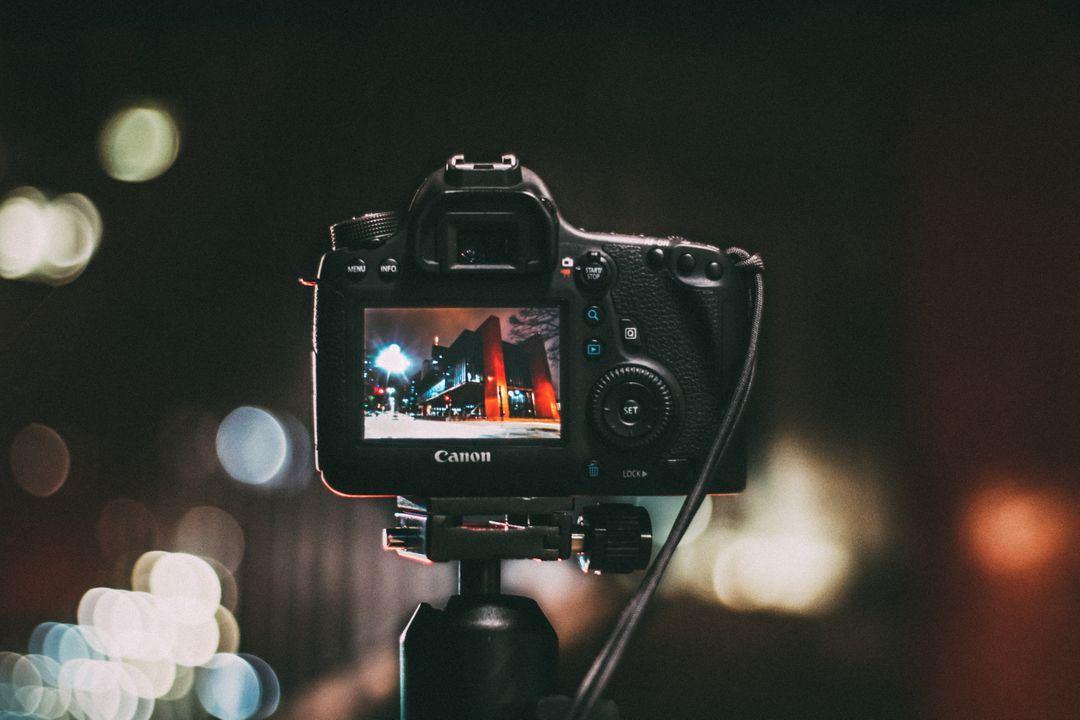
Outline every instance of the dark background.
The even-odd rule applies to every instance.
[[[231,512],[245,531],[247,551],[238,574],[243,647],[270,661],[284,685],[283,717],[387,717],[396,711],[384,654],[412,605],[450,592],[450,570],[409,565],[378,550],[378,532],[393,510],[387,502],[336,499],[310,478],[300,495],[256,494],[228,479],[211,455],[215,422],[241,403],[270,407],[310,423],[310,291],[295,281],[314,272],[329,223],[364,210],[403,208],[421,178],[458,151],[481,157],[512,150],[547,181],[563,214],[587,229],[684,236],[759,250],[767,260],[768,304],[760,382],[749,413],[755,469],[765,466],[771,445],[786,438],[822,458],[840,458],[853,484],[877,498],[886,538],[863,554],[843,600],[825,614],[736,613],[701,595],[669,592],[655,607],[609,693],[627,718],[1067,718],[1080,708],[1077,552],[1080,455],[1080,210],[1080,15],[1066,3],[854,4],[812,2],[703,7],[537,6],[515,11],[501,3],[427,6],[237,6],[184,16],[140,8],[6,7],[0,29],[0,193],[22,185],[90,195],[106,221],[103,245],[83,276],[61,289],[0,280],[0,450],[29,421],[56,427],[72,447],[72,475],[59,494],[39,500],[0,475],[0,649],[22,651],[31,627],[45,619],[68,620],[85,589],[123,579],[122,561],[103,557],[95,538],[100,508],[113,497],[138,498],[167,526],[190,505],[213,504]],[[181,154],[167,174],[145,184],[116,183],[98,166],[96,138],[104,119],[127,102],[149,96],[169,105],[182,125]],[[984,487],[1067,509],[1063,550],[1022,572],[996,570],[970,541]],[[564,690],[569,693],[629,588],[618,581],[583,577],[593,609],[549,607],[564,646]],[[716,498],[714,526],[737,523],[743,499]]]

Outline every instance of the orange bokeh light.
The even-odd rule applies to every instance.
[[[974,561],[987,574],[999,576],[1012,576],[1040,573],[1051,568],[1065,558],[1074,533],[1075,517],[1072,504],[1057,491],[1012,485],[997,485],[978,490],[970,499],[963,516],[964,538]]]

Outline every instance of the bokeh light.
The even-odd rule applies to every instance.
[[[176,160],[180,147],[180,132],[176,120],[166,109],[155,103],[144,103],[125,107],[111,116],[102,129],[99,139],[99,155],[104,171],[115,179],[126,182],[142,182],[156,178],[168,170]]]
[[[68,477],[71,461],[69,449],[63,438],[54,429],[39,423],[31,423],[18,432],[14,438],[10,449],[9,458],[13,478],[26,492],[39,497],[48,497],[59,490]]]
[[[255,713],[251,716],[251,720],[262,720],[269,717],[275,713],[280,703],[281,691],[277,676],[269,664],[259,657],[246,653],[242,653],[238,656],[247,661],[255,672],[259,680],[259,705]]]
[[[206,561],[212,568],[217,575],[221,588],[221,606],[231,611],[236,611],[239,601],[239,591],[238,584],[232,572],[216,559],[209,556],[203,556],[202,559]]]
[[[822,614],[838,608],[861,560],[870,557],[886,545],[889,530],[884,519],[884,501],[872,479],[881,471],[852,454],[838,459],[804,443],[782,437],[770,447],[762,470],[742,496],[723,499],[723,512],[686,554],[676,557],[675,576],[681,585],[695,593],[710,596],[737,611],[763,611],[793,614]],[[702,566],[713,570],[702,574]]]
[[[174,545],[176,550],[215,559],[233,573],[237,570],[243,557],[244,549],[244,535],[239,523],[227,512],[219,508],[211,506],[199,506],[191,509],[184,514],[177,526],[175,533]]]
[[[821,612],[830,609],[837,600],[845,579],[851,571],[852,560],[848,551],[838,544],[825,538],[804,534],[780,535],[750,535],[739,537],[717,556],[713,572],[713,581],[717,595],[725,605],[738,610],[774,610],[797,614]]]
[[[195,677],[195,671],[194,667],[177,666],[175,670],[175,677],[172,686],[162,697],[163,700],[177,700],[189,695],[194,685]]]
[[[247,720],[256,716],[260,709],[261,701],[261,685],[258,673],[246,659],[232,654],[217,654],[196,671],[195,692],[202,706],[212,715],[223,720]]]
[[[99,246],[103,228],[100,215],[96,207],[86,196],[76,193],[64,194],[50,201],[39,191],[33,188],[20,188],[11,192],[0,206],[0,277],[62,285],[73,281],[84,271]]]
[[[0,720],[6,717],[30,717],[39,720],[138,720],[214,717],[259,720],[270,716],[280,703],[280,688],[275,672],[262,660],[252,655],[236,655],[240,645],[240,629],[231,611],[212,602],[221,593],[217,571],[205,560],[188,554],[149,551],[136,560],[132,572],[133,591],[96,586],[85,592],[77,608],[78,625],[43,622],[29,635],[29,654],[0,653]]]
[[[274,413],[259,407],[243,406],[231,411],[218,426],[215,443],[218,458],[222,466],[231,477],[250,486],[277,493],[294,493],[306,487],[313,473],[311,431],[289,413]]]
[[[314,459],[311,432],[299,419],[288,413],[279,413],[278,416],[285,430],[288,440],[288,454],[282,471],[265,486],[281,493],[296,493],[307,486],[314,473]]]
[[[134,591],[150,592],[150,580],[153,569],[157,562],[169,554],[167,552],[159,550],[153,550],[142,554],[136,561],[133,566],[131,573],[131,586]]]
[[[242,406],[229,413],[220,424],[216,439],[216,448],[219,460],[228,474],[238,481],[255,485],[264,484],[274,479],[286,464],[289,454],[288,439],[282,423],[271,413],[261,408]]]
[[[213,619],[221,600],[221,586],[216,573],[205,560],[186,553],[169,553],[158,558],[154,563],[149,575],[149,592],[165,605],[170,613],[179,623],[194,626],[212,623],[216,632],[216,624]],[[213,643],[216,649],[217,640],[216,636]]]
[[[33,698],[35,707],[32,711],[35,716],[44,720],[58,720],[64,716],[70,704],[70,694],[59,687],[59,675],[61,666],[54,659],[38,654],[28,654],[25,658],[32,663],[40,679],[40,688],[31,691],[37,696]]]
[[[216,649],[216,653],[235,653],[239,650],[240,642],[240,629],[234,615],[225,606],[219,606],[215,614],[215,621],[218,626],[219,641]]]
[[[1028,576],[1051,567],[1066,556],[1077,525],[1076,504],[1054,492],[1036,487],[1024,487],[1008,483],[1000,483],[980,489],[972,495],[962,516],[964,538],[971,554],[978,566],[989,575],[1001,577]]]
[[[15,653],[3,652],[0,656],[0,708],[16,712],[33,713],[41,702],[42,678],[34,664],[26,658]]]

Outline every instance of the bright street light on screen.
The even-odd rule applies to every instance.
[[[379,368],[384,370],[391,375],[400,374],[404,374],[405,370],[409,367],[410,361],[402,351],[399,345],[395,343],[388,346],[379,352],[375,361],[375,365]]]

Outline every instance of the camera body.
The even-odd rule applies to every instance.
[[[582,231],[561,217],[544,182],[509,154],[494,163],[472,163],[457,155],[423,182],[405,215],[372,212],[331,226],[333,249],[321,258],[316,284],[313,341],[317,465],[327,487],[346,496],[491,497],[684,494],[689,490],[731,396],[746,348],[748,328],[748,288],[732,261],[715,247],[674,237],[654,238]],[[738,492],[745,486],[745,442],[739,431],[709,485],[712,493]]]

